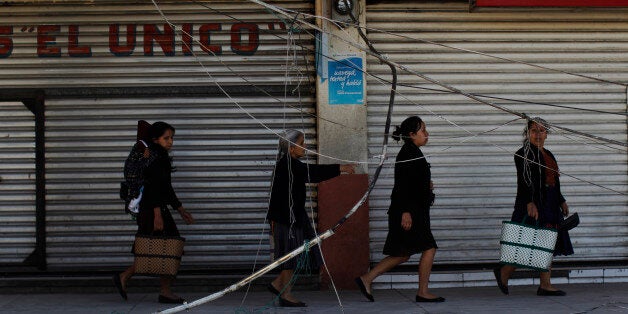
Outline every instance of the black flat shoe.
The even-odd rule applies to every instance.
[[[502,283],[501,274],[501,267],[498,267],[493,270],[494,275],[497,282],[497,284],[500,290],[503,294],[507,295],[509,294],[509,290],[507,285],[505,285]]]
[[[273,283],[269,283],[267,286],[268,291],[277,296],[281,295],[280,294],[280,291],[277,290],[272,284]]]
[[[557,290],[555,291],[543,289],[539,287],[537,291],[537,295],[540,296],[566,296],[566,292],[565,292],[561,290]]]
[[[306,305],[305,303],[300,301],[296,302],[294,302],[284,299],[280,297],[279,299],[279,303],[281,307],[307,307],[307,303]]]
[[[182,304],[186,301],[184,299],[179,297],[177,298],[171,298],[161,295],[159,295],[158,300],[159,303],[174,304]]]
[[[121,281],[119,274],[114,274],[112,278],[113,280],[113,282],[119,293],[124,300],[127,300],[127,294],[125,290],[123,289]]]
[[[415,297],[415,301],[418,302],[444,302],[445,300],[446,299],[442,297],[430,298],[426,298],[416,295]]]
[[[355,282],[358,286],[361,292],[370,302],[374,302],[374,297],[369,293],[368,293],[364,284],[360,277],[356,277],[354,280]]]

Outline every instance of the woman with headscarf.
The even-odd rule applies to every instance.
[[[514,159],[517,171],[517,192],[514,209],[511,220],[515,222],[523,222],[526,216],[531,218],[523,223],[557,229],[564,218],[569,212],[569,208],[561,192],[559,176],[559,170],[556,159],[552,153],[544,147],[545,141],[550,130],[549,125],[545,120],[538,118],[529,119],[523,133],[523,146],[515,154]],[[565,292],[552,286],[551,281],[551,271],[540,272],[540,285],[536,292],[538,296],[565,296]],[[509,294],[508,281],[516,267],[512,265],[504,265],[493,270],[499,288],[505,295]],[[567,230],[559,230],[553,255],[570,255],[574,253],[572,244]]]

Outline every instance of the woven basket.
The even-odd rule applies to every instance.
[[[158,276],[176,276],[179,268],[183,251],[185,239],[181,237],[157,236],[150,236],[137,234],[135,238],[134,248],[135,260],[135,274],[141,275]]]
[[[557,238],[557,232],[555,229],[538,227],[510,221],[503,221],[502,226],[502,231],[500,244],[501,252],[500,263],[505,264],[542,271],[548,271],[552,261],[555,246]]]

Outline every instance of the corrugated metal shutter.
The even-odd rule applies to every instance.
[[[390,34],[369,30],[369,38],[381,53],[413,70],[470,93],[611,112],[615,115],[490,99],[486,100],[532,116],[540,116],[554,124],[625,143],[627,136],[627,95],[625,86],[609,84],[455,50],[394,35],[416,38],[542,65],[546,67],[624,83],[628,83],[628,59],[625,52],[628,48],[628,24],[625,10],[570,11],[566,10],[469,13],[467,4],[403,4],[371,5],[367,7],[367,26]],[[399,125],[406,116],[418,114],[426,121],[431,140],[423,150],[432,166],[433,179],[437,196],[432,212],[432,228],[439,247],[436,264],[494,263],[499,259],[500,224],[511,217],[516,191],[516,172],[512,155],[521,145],[524,122],[507,123],[516,117],[461,96],[421,88],[442,88],[400,70],[398,92],[393,119],[393,125]],[[604,261],[625,260],[628,256],[628,165],[625,147],[609,147],[567,132],[557,131],[548,136],[546,147],[556,155],[562,172],[561,183],[570,208],[581,216],[581,225],[571,232],[576,255],[557,258],[561,261]],[[371,215],[371,262],[379,262],[387,231],[387,210],[393,183],[392,163],[380,180],[370,199]],[[368,89],[370,154],[379,154],[390,87],[369,76]],[[367,70],[372,74],[390,80],[389,68],[370,56]],[[391,145],[388,152],[391,163],[402,145]],[[616,192],[596,186],[604,186]]]
[[[0,264],[21,263],[35,250],[35,118],[32,112],[19,102],[0,102],[0,159],[2,163],[0,170],[0,221],[0,233],[4,236],[0,237]]]
[[[200,24],[217,22],[223,30],[212,33],[211,44],[223,47],[219,57],[202,52],[198,44],[193,48],[198,57],[182,55],[181,35],[177,33],[174,56],[165,56],[157,43],[153,44],[154,56],[143,56],[141,24],[155,24],[163,32],[164,22],[150,2],[120,4],[116,2],[61,6],[57,3],[10,8],[12,14],[0,23],[14,26],[16,46],[11,57],[0,60],[0,84],[5,87],[24,88],[38,87],[46,91],[47,260],[49,269],[73,269],[129,265],[132,257],[129,252],[136,226],[124,213],[118,194],[124,160],[134,142],[137,119],[168,121],[177,129],[172,155],[177,170],[173,175],[174,186],[185,207],[195,216],[196,224],[185,226],[174,212],[182,234],[187,240],[182,266],[208,269],[231,268],[250,268],[259,250],[258,264],[269,261],[267,234],[263,233],[271,173],[276,153],[277,138],[260,123],[277,132],[285,128],[304,129],[312,147],[316,147],[313,38],[294,29],[292,50],[288,51],[288,34],[280,18],[247,1],[184,3],[176,1],[159,1],[165,15],[174,23],[192,23],[197,40]],[[61,25],[61,33],[66,33],[71,22],[79,25],[81,33],[79,43],[92,47],[92,57],[69,58],[64,48],[60,58],[37,58],[28,25]],[[115,57],[108,49],[109,24],[137,23],[137,47],[131,56]],[[259,46],[253,54],[238,54],[233,51],[231,29],[236,23],[249,23],[259,26]],[[313,11],[313,1],[275,1],[279,5],[309,13]],[[223,95],[214,84],[215,78],[233,97]],[[236,102],[259,120],[254,120],[236,106]],[[64,39],[59,35],[58,46],[65,47]],[[253,40],[242,34],[242,41]]]

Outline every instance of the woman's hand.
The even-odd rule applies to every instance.
[[[160,207],[155,207],[154,210],[154,223],[153,232],[158,231],[163,231],[164,227],[163,220]]]
[[[340,165],[340,172],[342,173],[351,174],[355,173],[355,165],[351,164],[342,164],[344,165]]]
[[[536,206],[533,202],[531,202],[527,204],[527,210],[528,216],[533,218],[536,220],[538,220],[538,210]]]
[[[566,202],[564,202],[560,205],[562,212],[562,213],[564,216],[568,216],[569,214],[569,208]]]
[[[412,218],[410,214],[411,213],[405,212],[402,215],[401,225],[402,227],[405,231],[409,231],[411,229],[412,225]]]
[[[188,225],[194,223],[194,220],[191,214],[189,213],[188,213],[182,206],[178,208],[178,211],[181,216],[181,217]]]

